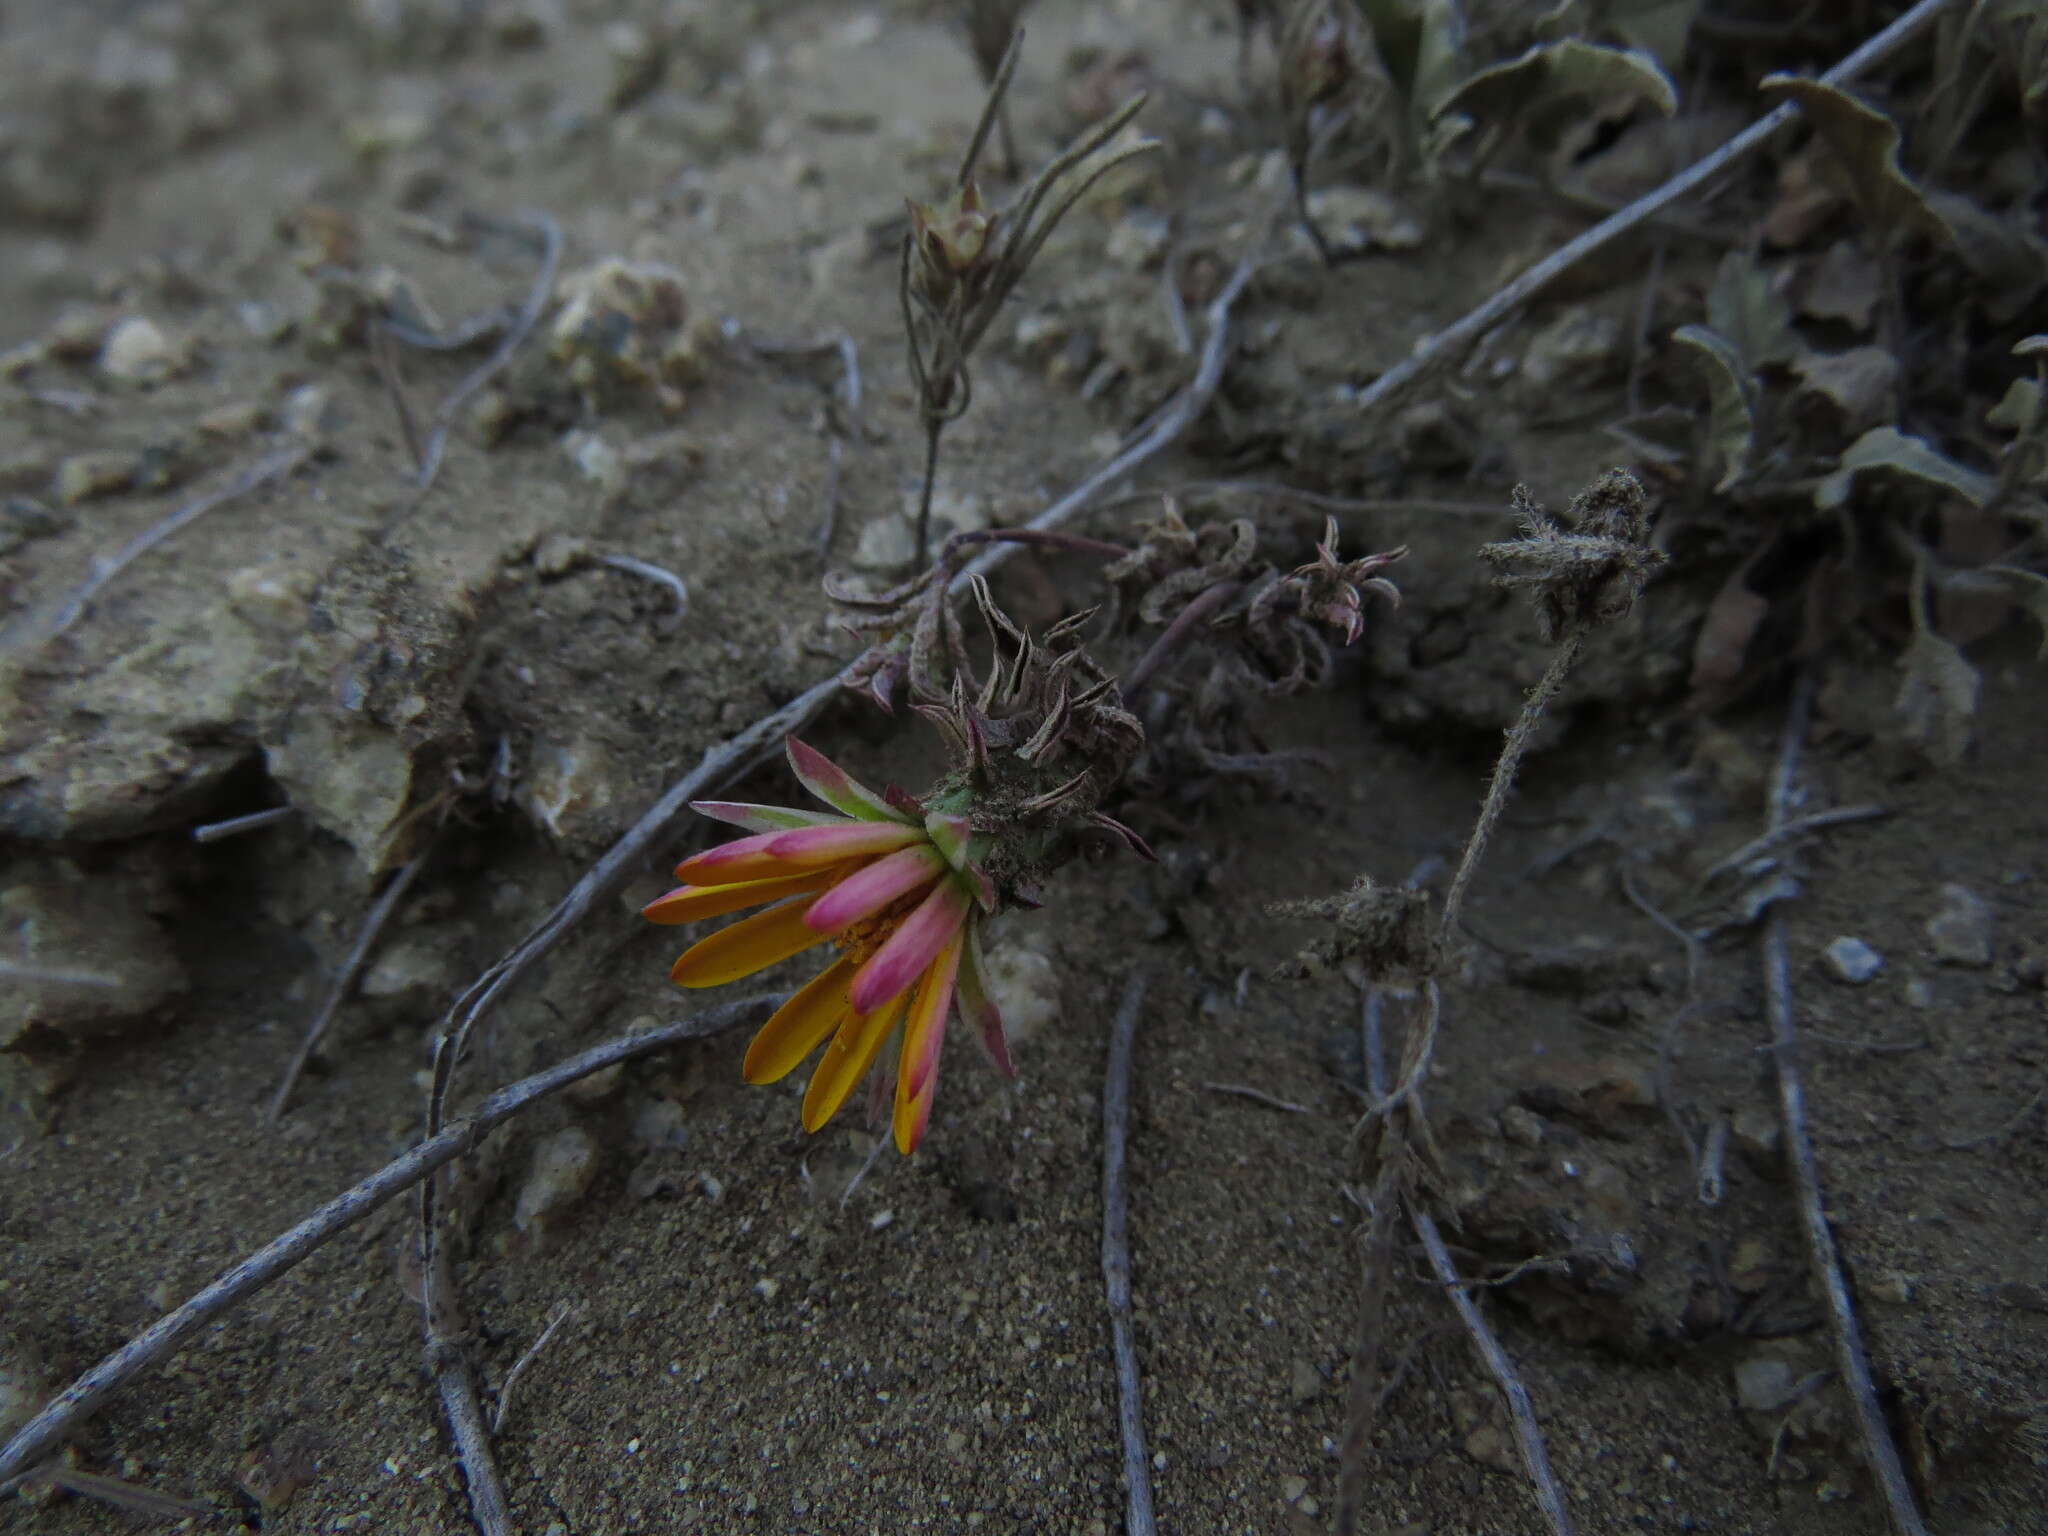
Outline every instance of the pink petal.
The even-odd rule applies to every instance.
[[[819,867],[866,854],[887,853],[923,839],[923,830],[892,822],[887,823],[835,820],[832,824],[759,834],[706,850],[676,866],[677,879],[696,886],[728,884]]]
[[[938,876],[944,868],[940,853],[928,844],[916,844],[861,867],[812,904],[806,920],[815,930],[834,934],[875,914]]]
[[[1002,1016],[988,989],[985,963],[981,951],[979,924],[970,922],[958,980],[957,1003],[962,1017],[976,1027],[985,1051],[994,1067],[1006,1078],[1015,1079],[1016,1072],[1010,1056]]]
[[[694,801],[690,807],[701,815],[758,833],[793,830],[811,826],[837,824],[845,819],[830,813],[735,802],[711,801]]]
[[[845,814],[864,821],[902,822],[908,819],[888,805],[884,798],[868,789],[823,755],[793,736],[785,742],[789,762],[798,779],[811,794]]]
[[[909,987],[932,963],[962,927],[971,899],[958,881],[943,879],[927,898],[905,918],[895,932],[856,974],[849,996],[856,1012],[868,1013]]]

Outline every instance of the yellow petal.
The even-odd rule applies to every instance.
[[[777,1081],[801,1063],[850,1011],[845,994],[854,968],[848,959],[839,960],[787,1000],[754,1037],[743,1063],[744,1080],[755,1085]]]
[[[642,908],[642,916],[655,923],[667,925],[690,923],[791,896],[824,890],[838,879],[842,871],[838,869],[806,873],[727,886],[680,886]]]
[[[811,898],[799,898],[736,922],[696,943],[675,962],[670,977],[678,985],[691,988],[713,987],[748,976],[825,941],[828,936],[813,931],[804,922]]]
[[[866,1075],[904,1010],[901,996],[867,1015],[852,1014],[844,1020],[814,1071],[801,1109],[805,1131],[816,1132],[835,1116],[853,1089]]]

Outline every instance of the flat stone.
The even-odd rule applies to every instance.
[[[1852,985],[1861,985],[1875,978],[1884,966],[1884,957],[1858,937],[1839,936],[1830,942],[1822,952],[1823,965],[1834,980]]]
[[[1989,906],[1965,885],[1951,882],[1940,887],[1938,910],[1925,922],[1925,930],[1935,957],[1941,964],[1970,969],[1985,969],[1991,964],[1993,950],[1992,916]]]
[[[518,1195],[514,1215],[515,1226],[522,1231],[542,1230],[577,1202],[588,1191],[597,1171],[599,1158],[596,1144],[584,1130],[571,1126],[546,1137],[535,1147],[527,1178]]]

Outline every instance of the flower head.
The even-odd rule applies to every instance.
[[[906,1155],[917,1147],[929,1120],[944,1032],[954,1007],[975,1024],[996,1068],[1013,1077],[1000,1011],[989,997],[980,950],[980,922],[996,905],[996,888],[979,864],[983,850],[966,814],[925,808],[898,790],[880,796],[793,737],[786,748],[798,780],[833,811],[821,812],[729,802],[696,802],[694,809],[753,834],[694,855],[675,869],[682,885],[648,905],[642,914],[655,923],[682,924],[755,907],[763,909],[700,940],[676,961],[670,977],[685,988],[722,985],[829,942],[838,952],[832,963],[782,1005],[753,1039],[743,1065],[747,1082],[767,1084],[785,1076],[829,1040],[811,1078],[802,1109],[805,1130],[817,1131],[837,1113],[901,1025],[893,1124],[896,1145]]]

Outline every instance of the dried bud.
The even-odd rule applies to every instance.
[[[975,182],[970,177],[945,199],[932,205],[906,200],[922,278],[927,293],[936,299],[952,291],[954,284],[970,280],[988,257],[987,245],[996,225],[996,216],[986,210]]]
[[[1370,591],[1398,606],[1401,596],[1393,582],[1375,573],[1406,556],[1407,545],[1344,563],[1337,558],[1338,526],[1334,517],[1327,519],[1324,540],[1317,545],[1317,560],[1299,567],[1278,586],[1289,590],[1301,615],[1342,632],[1345,644],[1354,644],[1363,632],[1363,594]]]
[[[1300,951],[1292,963],[1280,966],[1278,976],[1295,979],[1327,974],[1354,963],[1372,982],[1414,981],[1437,974],[1440,956],[1429,919],[1427,894],[1410,888],[1379,885],[1362,876],[1341,896],[1278,902],[1267,907],[1271,915],[1332,923],[1337,931]]]
[[[1521,485],[1513,492],[1513,504],[1522,521],[1522,537],[1481,547],[1479,555],[1499,568],[1497,585],[1529,589],[1545,641],[1576,639],[1628,615],[1649,576],[1664,563],[1664,555],[1648,547],[1647,497],[1639,482],[1625,470],[1609,470],[1572,501],[1569,526],[1550,516]]]

